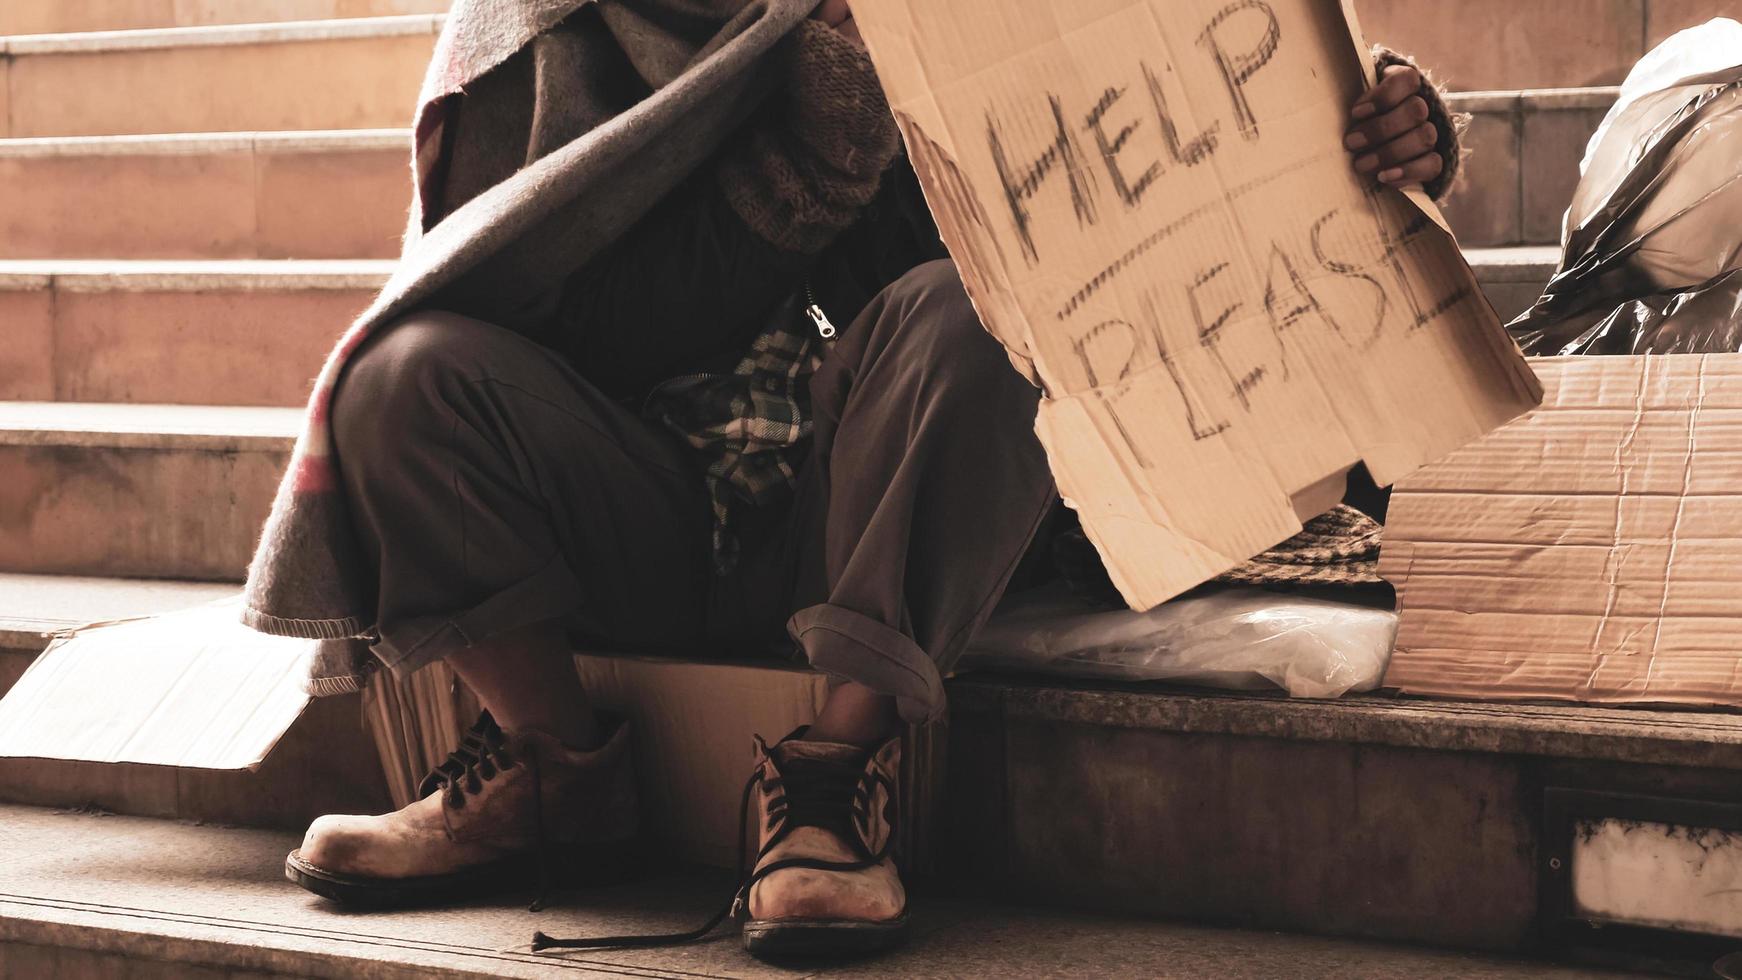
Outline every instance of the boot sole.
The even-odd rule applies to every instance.
[[[515,889],[537,890],[541,884],[541,863],[551,864],[551,889],[614,884],[635,878],[641,864],[639,843],[617,842],[605,844],[574,845],[550,848],[543,861],[536,852],[518,855],[449,874],[400,878],[384,878],[349,874],[327,870],[303,860],[298,850],[288,853],[285,863],[286,879],[317,895],[355,909],[389,909],[453,903],[484,897]]]
[[[881,922],[846,920],[749,920],[743,925],[742,935],[744,949],[755,957],[772,960],[793,959],[848,958],[869,955],[891,949],[906,940],[909,922],[906,912],[897,918]]]

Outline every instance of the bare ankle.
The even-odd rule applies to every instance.
[[[510,714],[506,718],[492,707],[491,714],[506,733],[536,731],[554,738],[567,747],[579,751],[593,751],[600,747],[603,740],[596,714],[588,707],[548,717],[527,717]]]
[[[847,683],[832,689],[822,710],[805,735],[805,740],[833,742],[871,748],[887,740],[899,730],[900,718],[895,699],[859,684]]]
[[[495,636],[447,657],[449,666],[466,683],[505,731],[537,730],[581,751],[598,747],[599,729],[577,674],[565,634],[559,623],[550,621]]]

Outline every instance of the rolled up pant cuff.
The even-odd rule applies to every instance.
[[[892,627],[844,607],[825,603],[805,608],[791,617],[787,628],[814,668],[896,698],[901,718],[912,725],[933,721],[942,714],[946,703],[942,677],[934,661],[911,638]]]
[[[371,647],[372,653],[396,676],[403,676],[501,633],[538,623],[571,616],[577,608],[583,591],[579,581],[561,555],[556,555],[540,570],[500,590],[470,608],[458,613],[417,617],[379,625],[380,638]]]

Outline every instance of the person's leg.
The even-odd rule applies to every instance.
[[[287,865],[293,878],[324,895],[377,903],[452,894],[460,897],[492,875],[525,876],[561,860],[580,866],[625,852],[637,816],[624,726],[596,723],[574,671],[569,635],[626,649],[692,643],[702,635],[709,510],[700,482],[679,444],[599,393],[552,352],[508,331],[452,314],[426,313],[404,319],[357,351],[336,389],[331,422],[345,496],[376,591],[375,654],[389,670],[401,675],[445,658],[489,709],[452,759],[430,775],[418,802],[384,817],[321,817]]]
[[[572,647],[562,620],[549,620],[506,631],[479,644],[449,654],[445,660],[501,727],[509,731],[535,730],[550,733],[565,744],[580,749],[596,749],[601,738],[597,721],[573,665]]]
[[[795,501],[784,558],[794,565],[796,612],[788,627],[812,664],[838,680],[816,722],[802,736],[770,747],[759,764],[763,841],[749,893],[745,943],[755,953],[845,951],[891,943],[906,925],[905,894],[890,854],[900,763],[899,725],[933,720],[944,708],[942,678],[991,611],[1057,494],[1034,428],[1039,392],[1012,368],[1003,348],[983,330],[951,264],[932,263],[915,270],[879,295],[841,338],[811,383],[817,438]]]
[[[847,682],[833,687],[815,721],[809,726],[805,737],[811,740],[849,744],[869,748],[882,743],[899,730],[900,718],[895,697],[860,683]]]
[[[815,489],[821,502],[811,519],[821,527],[821,594],[794,616],[789,627],[814,665],[848,681],[836,688],[824,713],[824,732],[847,732],[935,718],[943,709],[941,680],[995,604],[1056,496],[1044,451],[1033,431],[1039,391],[1012,368],[1005,350],[982,327],[951,262],[921,265],[877,297],[831,353],[812,383],[816,414]]]
[[[563,633],[631,649],[681,646],[701,636],[699,597],[707,587],[710,513],[701,481],[680,443],[597,391],[551,351],[504,329],[452,314],[431,311],[398,322],[357,352],[334,393],[332,427],[345,496],[376,588],[375,654],[398,675],[445,657],[495,714],[545,727],[587,727]]]

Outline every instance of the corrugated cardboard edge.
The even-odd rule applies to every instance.
[[[1616,421],[1612,430],[1617,449],[1611,464],[1621,480],[1620,490],[1593,494],[1580,486],[1535,491],[1471,485],[1454,467],[1478,465],[1467,458],[1450,459],[1398,485],[1379,572],[1397,586],[1400,622],[1398,645],[1383,685],[1412,695],[1502,701],[1538,701],[1647,706],[1742,708],[1742,682],[1734,658],[1718,652],[1722,646],[1680,650],[1663,631],[1665,622],[1679,619],[1711,630],[1712,600],[1672,595],[1672,581],[1622,580],[1639,540],[1622,541],[1623,514],[1666,493],[1629,482],[1649,478],[1652,455],[1624,458],[1646,433],[1648,404],[1660,402],[1655,411],[1687,414],[1686,459],[1678,468],[1684,489],[1676,508],[1667,561],[1671,561],[1697,453],[1695,431],[1710,398],[1705,382],[1708,364],[1722,359],[1732,374],[1742,370],[1742,354],[1537,358],[1549,393],[1542,408],[1488,437],[1497,445],[1476,444],[1466,454],[1493,453],[1496,467],[1515,464],[1509,441],[1524,437],[1545,447],[1540,462],[1547,473],[1568,463],[1567,452],[1553,453],[1550,448],[1583,445],[1572,431],[1560,431],[1552,416],[1632,409],[1631,422]],[[1590,611],[1524,610],[1501,583],[1498,594],[1485,600],[1477,588],[1453,611],[1420,608],[1413,583],[1423,547],[1438,550],[1440,564],[1452,560],[1445,552],[1470,550],[1469,562],[1504,560],[1512,552],[1552,564],[1557,549],[1591,551],[1591,535],[1568,534],[1582,525],[1535,504],[1519,507],[1517,539],[1477,524],[1475,540],[1423,537],[1414,520],[1442,520],[1457,529],[1456,511],[1413,513],[1408,504],[1416,497],[1481,499],[1484,516],[1514,497],[1528,499],[1547,494],[1559,495],[1563,506],[1593,497],[1615,500],[1615,537],[1601,558],[1611,580],[1588,585],[1608,597]],[[1563,633],[1555,629],[1540,643],[1530,637],[1547,620],[1565,616],[1598,618],[1590,649],[1573,658],[1554,645]],[[1616,596],[1655,584],[1662,598],[1655,617],[1616,611]],[[1606,405],[1569,404],[1569,391],[1637,378]],[[1644,659],[1643,685],[1634,689],[1596,682],[1599,674]],[[1599,648],[1609,623],[1641,623],[1615,646]],[[1711,669],[1674,678],[1677,652]],[[1632,639],[1649,631],[1653,638],[1649,649],[1630,648]],[[1694,364],[1695,384],[1678,384],[1673,374],[1685,374]],[[1469,623],[1467,637],[1439,625]],[[1562,576],[1549,584],[1577,588],[1576,581]],[[1553,537],[1550,543],[1529,539],[1527,532]],[[1670,613],[1672,600],[1691,612]],[[1742,485],[1729,495],[1742,505]],[[1741,606],[1731,618],[1742,628]],[[1723,407],[1736,415],[1737,403]]]

